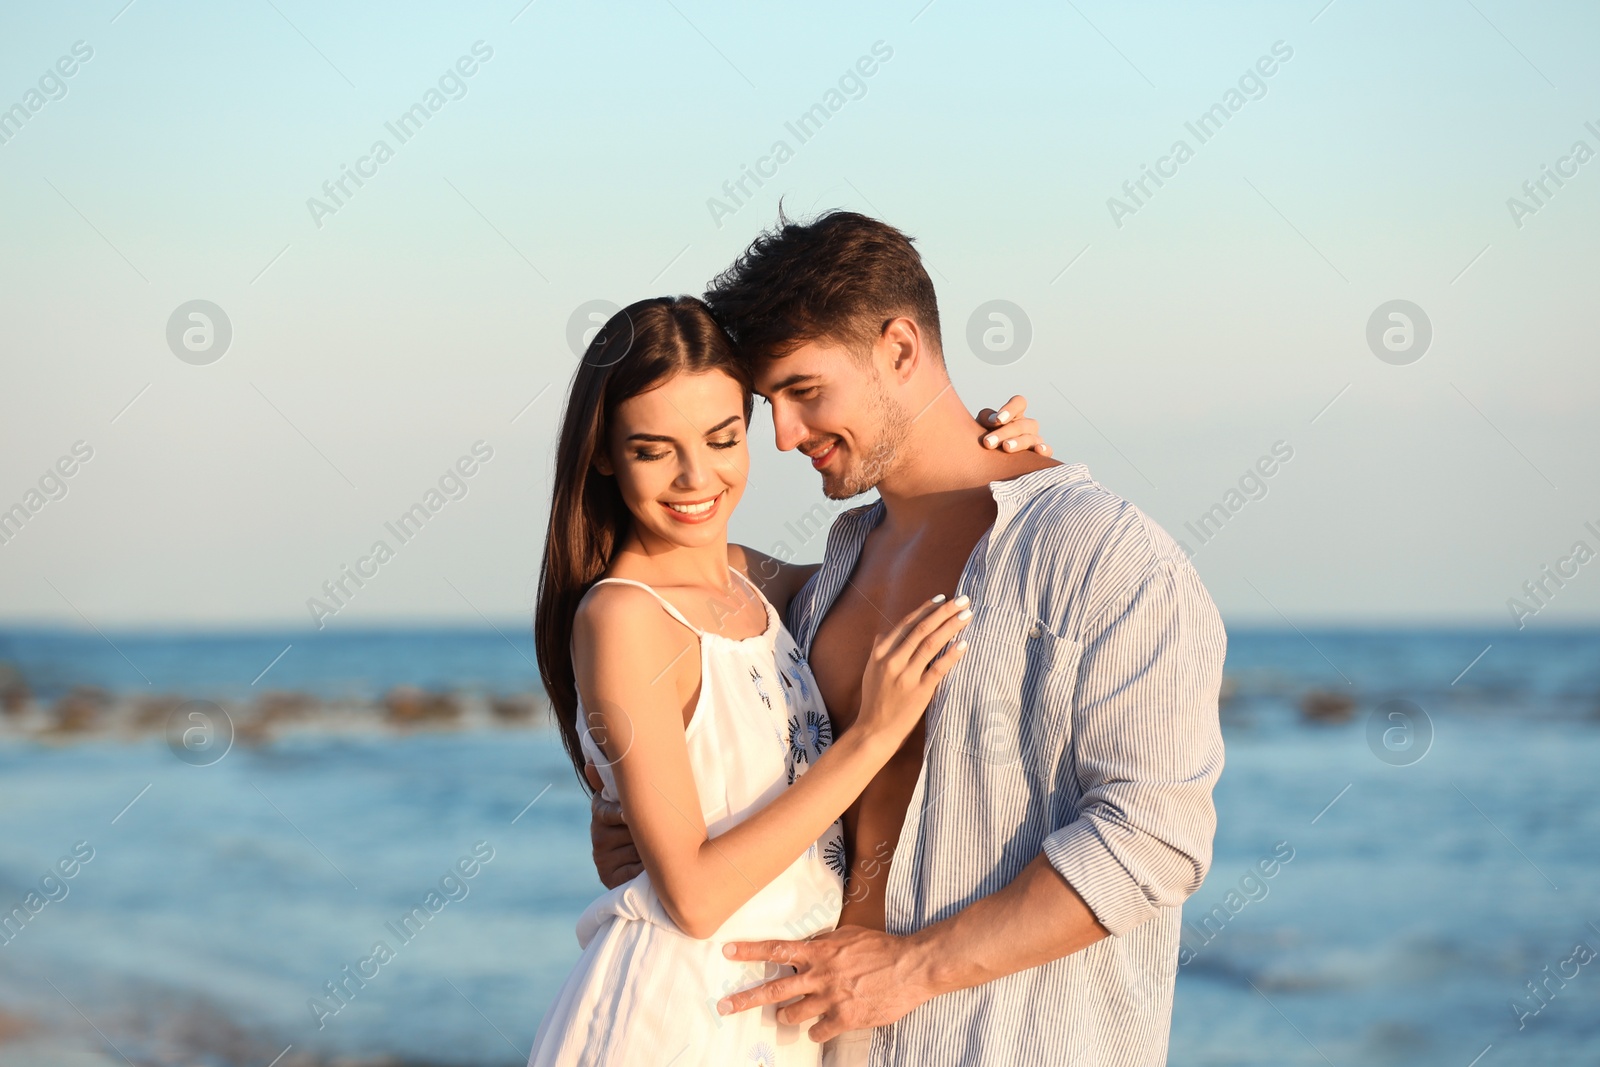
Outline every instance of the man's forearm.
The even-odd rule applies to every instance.
[[[1041,853],[1009,884],[952,916],[910,935],[908,944],[916,975],[929,997],[977,985],[1069,955],[1110,936],[1081,897]]]

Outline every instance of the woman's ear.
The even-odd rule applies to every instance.
[[[592,460],[592,467],[599,473],[604,476],[614,476],[614,470],[611,461],[610,456],[604,452],[600,451],[595,453]]]

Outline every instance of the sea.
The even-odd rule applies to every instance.
[[[0,929],[0,1067],[53,1063],[275,1067],[329,1063],[522,1065],[544,1010],[579,952],[573,924],[600,887],[590,862],[586,798],[543,711],[526,721],[481,716],[401,729],[372,714],[338,730],[331,722],[404,686],[481,698],[538,691],[531,638],[524,628],[203,635],[0,630],[0,660],[46,710],[85,685],[122,700],[163,693],[240,709],[267,690],[305,694],[311,710],[289,730],[193,758],[162,728],[46,735],[14,724],[0,733],[0,910],[36,903],[25,922]],[[1600,1054],[1600,629],[1536,630],[1447,629],[1231,630],[1221,711],[1227,760],[1215,793],[1219,827],[1208,877],[1186,904],[1168,1062],[1175,1065],[1595,1065]],[[1042,1004],[1026,1025],[1053,1026],[1052,1007]]]

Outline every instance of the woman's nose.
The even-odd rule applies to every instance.
[[[693,489],[706,483],[707,479],[706,467],[696,455],[686,455],[681,459],[677,475],[674,481],[675,486],[681,489]]]

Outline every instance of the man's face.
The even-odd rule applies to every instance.
[[[875,349],[872,360],[865,362],[834,341],[807,342],[786,356],[761,360],[755,369],[755,389],[771,404],[777,447],[781,450],[799,449],[822,475],[824,494],[833,499],[846,499],[873,489],[902,458],[912,419],[884,379],[886,357]]]

